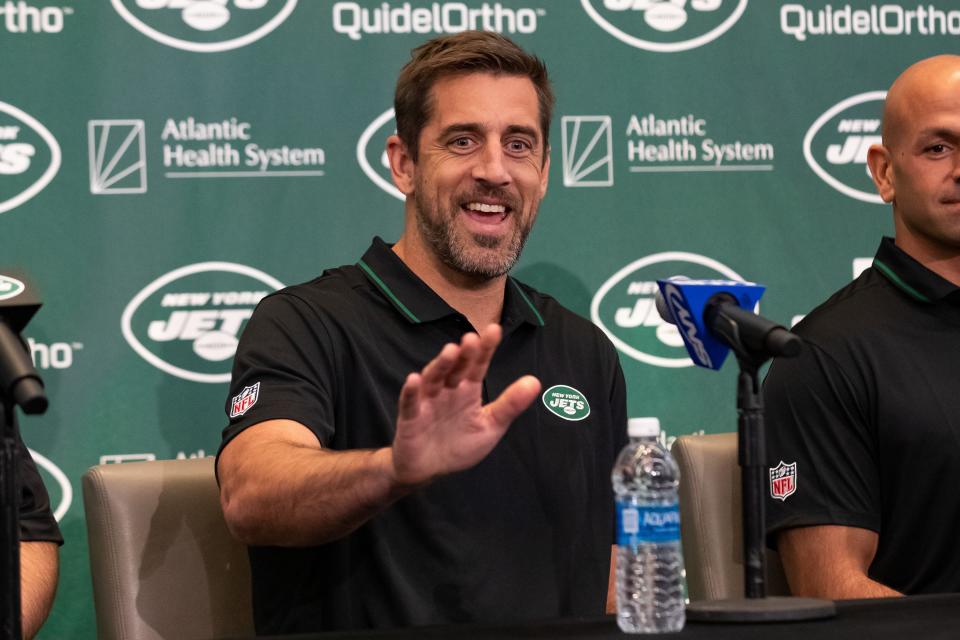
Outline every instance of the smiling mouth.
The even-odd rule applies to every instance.
[[[460,207],[473,217],[485,220],[494,221],[503,221],[511,211],[510,207],[503,204],[494,204],[479,202],[467,202]]]

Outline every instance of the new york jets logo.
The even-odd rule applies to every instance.
[[[12,298],[22,293],[25,289],[24,283],[16,279],[9,276],[0,275],[0,300],[4,300]]]
[[[30,448],[29,453],[37,465],[50,498],[50,503],[55,518],[59,523],[70,508],[73,500],[73,490],[70,481],[64,472],[51,460]]]
[[[837,103],[820,116],[810,127],[803,140],[803,154],[810,168],[825,182],[838,191],[852,198],[870,203],[883,204],[883,200],[877,192],[867,165],[867,157],[870,146],[882,143],[882,109],[887,92],[873,91],[852,96]]]
[[[165,45],[184,50],[204,53],[225,51],[247,45],[267,35],[287,19],[297,4],[296,0],[112,0],[113,7],[126,21],[143,34]]]
[[[577,390],[569,386],[563,385],[554,385],[546,390],[542,396],[542,401],[547,410],[561,418],[570,421],[580,421],[590,415],[590,406],[585,396]]]
[[[747,0],[682,0],[580,0],[584,10],[596,23],[611,35],[625,43],[644,50],[659,52],[674,52],[692,49],[710,42],[721,36],[737,22],[746,10]]]
[[[39,193],[51,182],[58,171],[61,163],[61,151],[57,141],[46,127],[33,117],[15,106],[0,101],[0,214],[21,205]]]
[[[610,339],[621,352],[641,362],[665,368],[680,368],[694,365],[684,349],[684,341],[675,325],[664,322],[656,309],[655,300],[658,290],[657,279],[680,275],[696,279],[718,279],[744,281],[739,274],[713,258],[688,252],[670,251],[647,256],[634,261],[617,271],[598,289],[591,303],[591,319]]]
[[[266,273],[245,265],[223,262],[207,262],[184,266],[161,276],[136,294],[124,310],[121,320],[122,333],[129,345],[145,360],[156,368],[182,379],[207,383],[229,382],[232,361],[241,333],[258,302],[272,291],[283,287],[282,283]]]
[[[394,109],[390,108],[378,116],[366,129],[359,138],[356,151],[358,164],[371,181],[385,192],[400,200],[405,200],[404,194],[399,191],[392,181],[389,163],[385,148],[387,138],[396,133],[396,124],[394,116]]]

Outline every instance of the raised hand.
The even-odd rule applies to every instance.
[[[531,375],[521,377],[504,390],[498,398],[486,405],[482,405],[482,382],[502,334],[500,326],[492,323],[478,334],[466,333],[459,344],[448,343],[420,373],[410,373],[400,393],[396,434],[392,449],[392,460],[396,483],[403,485],[414,486],[426,483],[439,476],[469,468],[480,462],[498,443],[513,420],[535,400],[541,388],[540,382]]]

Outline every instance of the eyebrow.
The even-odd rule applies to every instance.
[[[928,138],[943,138],[956,140],[956,139],[960,138],[960,131],[944,127],[930,127],[932,128],[922,129],[916,136],[921,139]]]
[[[450,135],[457,133],[462,133],[466,132],[473,133],[482,133],[486,129],[482,124],[474,122],[467,122],[465,123],[454,123],[444,128],[440,133],[440,138],[445,138]],[[505,133],[509,135],[516,134],[526,135],[532,139],[535,143],[539,143],[540,139],[537,130],[531,127],[520,125],[509,125],[506,129]]]

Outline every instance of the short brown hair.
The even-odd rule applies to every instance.
[[[407,147],[413,160],[417,162],[419,137],[423,128],[432,114],[431,89],[439,78],[469,73],[488,73],[528,77],[537,91],[540,123],[545,153],[547,146],[554,99],[545,64],[538,58],[526,52],[509,39],[496,33],[480,31],[467,31],[458,34],[436,38],[412,50],[411,59],[401,70],[396,87],[394,106],[398,135]]]

